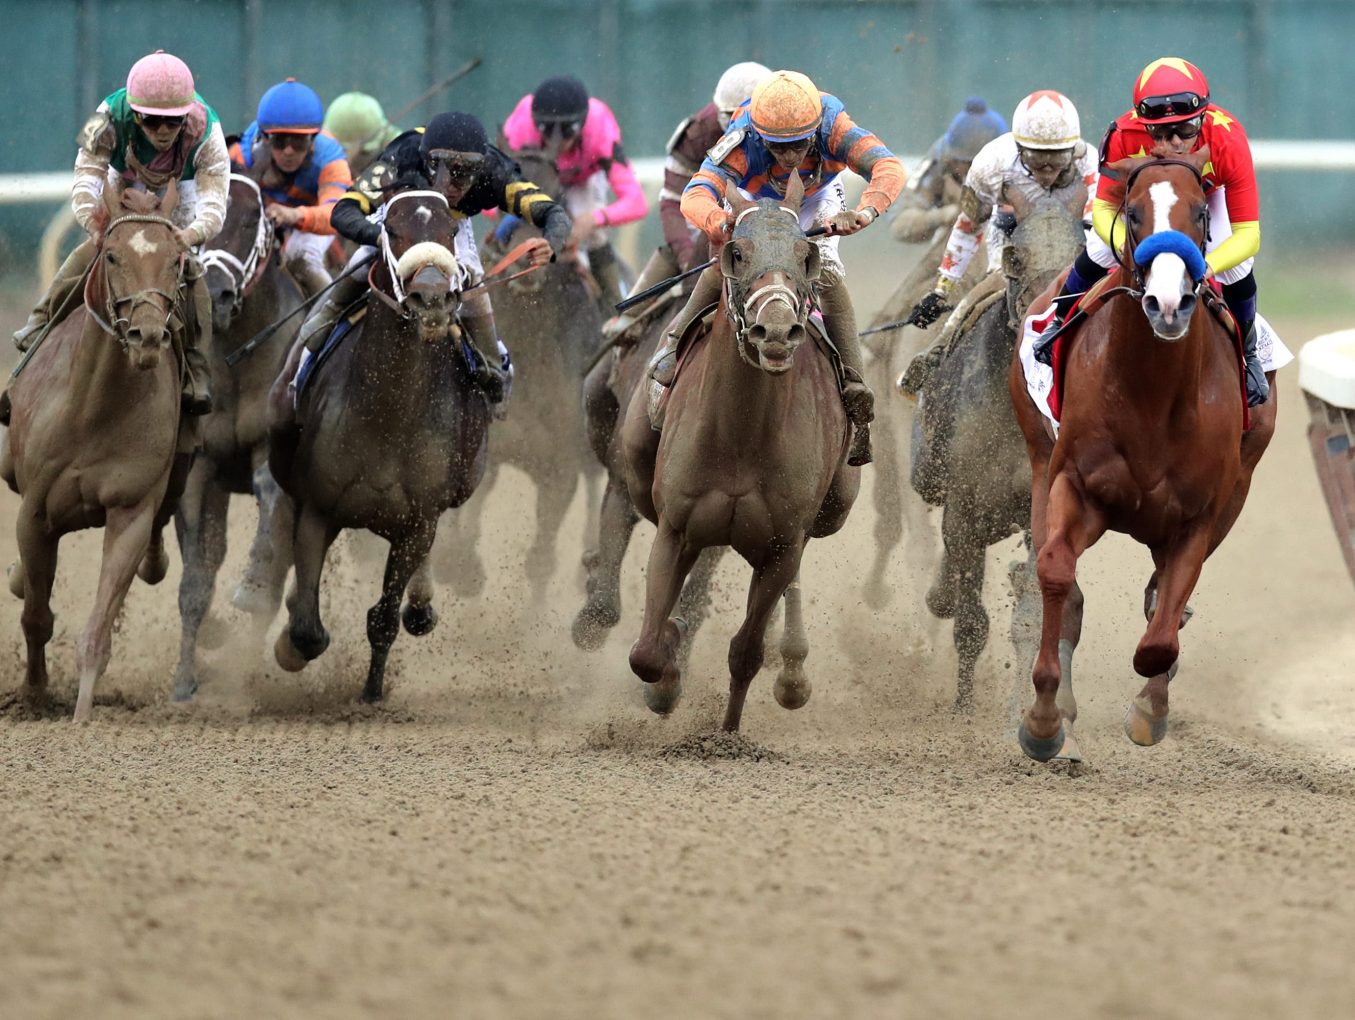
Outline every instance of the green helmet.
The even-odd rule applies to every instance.
[[[359,148],[363,151],[373,151],[381,146],[389,125],[379,102],[372,96],[359,92],[348,92],[339,96],[332,101],[325,115],[323,129],[347,148]]]

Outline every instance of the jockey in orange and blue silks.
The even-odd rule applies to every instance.
[[[323,261],[336,233],[330,223],[331,210],[352,185],[351,172],[341,144],[321,131],[325,110],[316,92],[291,78],[270,88],[260,100],[256,119],[231,148],[232,159],[246,167],[258,182],[265,201],[266,213],[276,226],[290,228],[282,250],[285,266],[309,298],[325,288],[332,281]]]
[[[868,424],[873,420],[873,394],[865,384],[854,311],[845,283],[845,272],[837,251],[838,237],[864,229],[888,209],[907,181],[901,162],[878,137],[852,120],[837,97],[819,91],[808,76],[782,69],[760,84],[683,191],[681,209],[688,222],[705,232],[715,250],[728,238],[733,219],[724,202],[729,187],[738,188],[746,197],[781,199],[791,172],[799,174],[805,193],[799,216],[802,229],[825,225],[830,234],[816,239],[823,267],[814,293],[829,336],[840,354],[846,380],[843,390],[844,406],[854,425],[854,440],[848,463],[859,465],[871,461]],[[720,294],[719,270],[713,267],[702,276],[687,306],[670,327],[669,337],[652,362],[651,376],[662,386],[672,381],[675,344],[691,318]],[[867,185],[855,211],[847,211],[840,174],[849,168],[867,180]]]

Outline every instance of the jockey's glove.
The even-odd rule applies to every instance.
[[[1003,208],[993,212],[993,224],[995,228],[1010,236],[1017,226],[1017,222],[1014,210]]]
[[[938,289],[928,292],[913,309],[906,320],[906,324],[913,325],[925,329],[953,307],[948,303],[948,296]]]

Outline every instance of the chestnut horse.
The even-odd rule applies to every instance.
[[[812,286],[819,273],[819,248],[806,238],[796,221],[803,194],[799,174],[792,174],[784,201],[748,201],[732,188],[727,197],[735,215],[734,234],[721,250],[719,264],[725,286],[709,333],[690,348],[670,392],[662,434],[653,433],[644,400],[630,400],[622,435],[633,505],[658,526],[647,567],[644,622],[629,657],[632,670],[655,690],[647,699],[656,712],[670,710],[680,690],[681,675],[677,657],[682,627],[669,616],[703,548],[730,545],[754,568],[747,613],[729,648],[730,695],[723,725],[726,731],[737,731],[749,684],[763,664],[766,623],[783,593],[786,599],[783,666],[773,692],[783,708],[799,708],[809,699],[809,683],[802,668],[808,649],[801,613],[798,573],[806,541],[836,533],[845,521],[859,489],[859,470],[845,464],[851,434],[831,362],[806,341]]]
[[[1020,355],[1013,358],[1008,385],[1032,467],[1032,529],[1044,608],[1040,644],[1032,675],[1037,697],[1019,727],[1020,746],[1034,760],[1047,760],[1059,753],[1074,715],[1070,690],[1061,691],[1061,650],[1069,662],[1080,632],[1082,601],[1075,580],[1077,560],[1107,529],[1126,533],[1150,549],[1155,567],[1144,601],[1149,625],[1134,654],[1133,667],[1147,682],[1129,708],[1124,728],[1135,744],[1155,744],[1166,734],[1169,680],[1175,674],[1187,602],[1206,558],[1226,536],[1244,504],[1253,471],[1274,432],[1275,396],[1251,412],[1251,427],[1244,432],[1245,400],[1236,341],[1214,315],[1197,307],[1205,295],[1207,207],[1200,173],[1210,157],[1206,147],[1184,158],[1140,158],[1119,161],[1109,171],[1123,177],[1124,266],[1117,271],[1119,288],[1093,307],[1065,355],[1060,428],[1056,439],[1027,392]]]
[[[25,600],[21,620],[27,644],[26,698],[44,699],[48,680],[45,649],[53,633],[54,617],[50,606],[59,542],[66,533],[93,527],[104,527],[103,554],[94,605],[76,649],[80,683],[73,719],[86,722],[92,714],[94,686],[110,661],[112,631],[130,585],[160,523],[175,457],[180,414],[180,367],[171,347],[170,319],[180,287],[183,261],[170,217],[178,200],[173,182],[162,200],[141,192],[104,188],[104,203],[110,218],[85,285],[85,303],[54,327],[11,386],[12,416],[0,455],[0,475],[22,499],[16,527],[20,559],[10,573],[10,590]],[[159,581],[164,571],[142,567],[143,578]]]
[[[427,562],[440,514],[467,501],[485,472],[490,409],[467,360],[472,356],[454,319],[466,281],[454,254],[455,235],[469,223],[455,220],[441,192],[416,190],[397,193],[386,202],[380,253],[370,275],[372,286],[364,316],[303,388],[297,408],[298,433],[282,424],[274,428],[270,462],[275,477],[294,500],[296,520],[293,548],[297,589],[288,598],[289,623],[279,634],[274,654],[282,667],[295,672],[325,651],[330,638],[320,619],[319,584],[327,551],[342,528],[364,528],[391,542],[380,597],[367,613],[367,635],[372,651],[362,699],[373,702],[383,697],[385,664],[401,622],[412,635],[428,634],[436,622]],[[410,601],[400,614],[407,586]]]

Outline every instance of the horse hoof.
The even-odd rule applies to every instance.
[[[425,636],[434,629],[438,621],[438,615],[432,603],[422,606],[417,606],[411,603],[405,606],[402,612],[402,620],[405,630],[411,635],[417,637]]]
[[[803,707],[810,699],[812,691],[812,686],[808,679],[802,674],[790,680],[784,672],[779,674],[773,686],[773,691],[775,699],[780,706],[788,710],[795,710]]]
[[[1065,761],[1077,763],[1084,760],[1079,744],[1073,734],[1071,724],[1065,723],[1063,730],[1064,739],[1063,744],[1058,753],[1053,756],[1055,760]]]
[[[893,598],[893,589],[877,579],[867,583],[863,589],[863,597],[867,606],[872,610],[881,611],[888,607]]]
[[[168,555],[163,546],[157,548],[149,549],[143,557],[137,569],[137,575],[145,584],[153,586],[159,584],[164,578],[168,572],[169,560]]]
[[[247,579],[240,581],[231,597],[232,607],[251,616],[272,616],[276,611],[276,604],[269,594],[266,587],[252,582]]]
[[[193,699],[199,688],[198,682],[194,679],[185,678],[179,680],[176,684],[172,696],[172,700],[177,703],[189,702]]]
[[[662,681],[654,684],[644,684],[642,690],[646,706],[654,713],[665,716],[671,714],[681,697],[682,687],[680,679]]]
[[[7,570],[8,583],[9,589],[14,597],[21,600],[25,598],[25,578],[23,565],[21,560],[17,559],[10,564]]]
[[[1159,717],[1153,715],[1146,699],[1137,698],[1129,705],[1124,722],[1124,727],[1126,734],[1132,742],[1140,746],[1152,746],[1158,744],[1165,738],[1168,728],[1168,718],[1166,714]]]
[[[939,619],[952,619],[956,610],[954,591],[944,586],[940,581],[928,589],[925,599],[928,610]]]
[[[577,648],[586,651],[596,651],[604,644],[610,630],[619,620],[619,613],[612,607],[594,605],[590,602],[582,608],[577,615],[572,626],[572,638]]]
[[[1063,747],[1065,743],[1065,729],[1061,723],[1057,732],[1051,738],[1040,738],[1033,736],[1028,730],[1024,718],[1018,729],[1018,739],[1023,752],[1035,761],[1046,762],[1054,758]]]
[[[289,672],[298,672],[305,668],[308,660],[294,647],[288,627],[284,627],[279,634],[274,646],[275,659],[281,668]]]
[[[230,635],[230,631],[226,624],[218,617],[214,615],[208,615],[202,622],[199,628],[197,636],[197,646],[202,649],[213,650],[221,648],[226,642]]]

